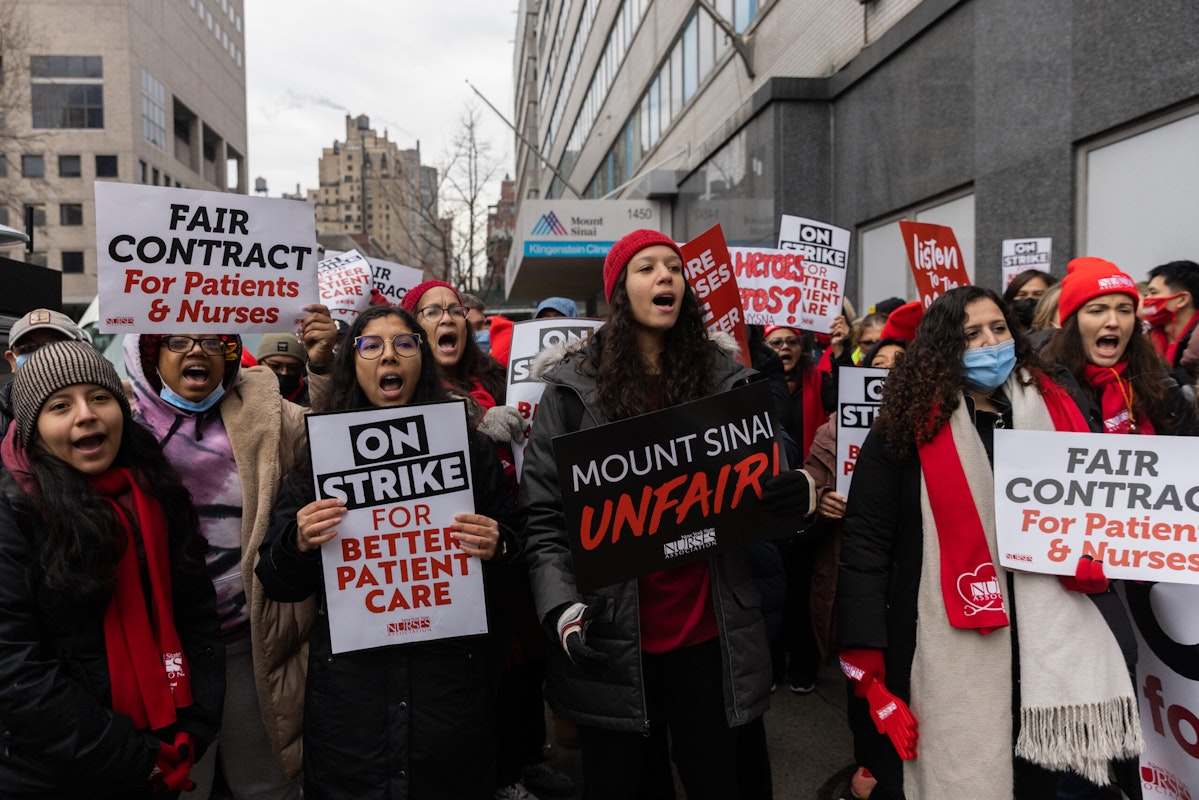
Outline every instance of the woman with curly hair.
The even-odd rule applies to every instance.
[[[552,438],[683,403],[729,389],[752,374],[706,334],[700,304],[685,279],[681,251],[670,238],[652,230],[637,230],[614,244],[603,265],[604,289],[612,310],[609,321],[585,342],[540,356],[536,371],[547,385],[523,468],[521,500],[529,515],[525,548],[538,614],[555,644],[548,667],[547,697],[556,714],[578,724],[583,756],[584,799],[674,796],[666,763],[667,741],[688,798],[738,798],[737,731],[760,717],[768,705],[770,661],[758,590],[745,552],[729,553],[583,593],[576,587]],[[796,472],[769,479],[763,499],[788,481]],[[812,508],[809,490],[803,509],[792,512],[795,519]],[[783,491],[785,498],[797,502],[803,492]]]
[[[177,797],[180,790],[194,787],[190,773],[196,757],[213,743],[221,722],[225,677],[215,593],[204,564],[205,545],[188,492],[150,433],[134,422],[116,370],[101,354],[84,342],[64,341],[41,346],[15,376],[12,395],[16,417],[0,445],[4,470],[0,475],[0,721],[5,737],[0,773],[3,797],[71,799]]]
[[[1111,763],[1134,757],[1142,747],[1135,694],[1121,648],[1096,604],[1083,594],[1105,590],[1101,569],[1081,558],[1072,578],[1008,571],[998,564],[995,539],[993,443],[996,428],[1087,431],[1086,422],[1065,391],[1048,379],[999,297],[990,290],[969,286],[948,291],[928,308],[908,351],[889,375],[880,414],[864,444],[854,470],[854,485],[869,489],[850,492],[845,518],[838,589],[838,627],[842,668],[869,712],[880,735],[862,743],[860,756],[879,782],[872,797],[1055,798],[1059,776],[1067,770],[1107,785]]]

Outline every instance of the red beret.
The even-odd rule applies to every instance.
[[[669,237],[657,231],[646,229],[638,229],[626,235],[614,244],[606,256],[603,268],[603,280],[606,301],[610,302],[614,288],[621,274],[635,255],[645,248],[656,245],[663,245],[671,248],[683,259],[679,246]]]

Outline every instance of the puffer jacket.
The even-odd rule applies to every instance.
[[[226,393],[215,410],[199,415],[181,411],[163,400],[143,369],[139,351],[139,337],[129,336],[124,343],[125,362],[135,394],[135,417],[161,441],[174,432],[163,448],[169,460],[186,457],[186,440],[202,437],[205,426],[223,425],[231,445],[242,492],[240,569],[249,616],[252,657],[258,700],[266,732],[286,778],[294,777],[301,771],[303,751],[303,701],[307,670],[307,636],[316,615],[315,602],[280,603],[266,597],[254,572],[259,547],[265,536],[277,494],[293,462],[304,432],[303,409],[281,398],[276,377],[267,367],[228,371],[225,380]],[[188,487],[195,495],[198,488]]]
[[[571,347],[546,350],[536,359],[535,372],[547,385],[539,406],[521,477],[521,503],[528,516],[524,549],[539,620],[565,604],[605,602],[602,614],[587,627],[587,645],[608,655],[609,664],[602,675],[587,673],[571,663],[559,646],[548,648],[546,697],[557,715],[581,724],[618,731],[644,732],[649,726],[642,669],[637,580],[631,580],[602,588],[592,593],[580,593],[575,582],[552,441],[557,436],[610,423],[596,405],[596,382],[584,365],[584,342]],[[770,660],[760,596],[746,551],[740,551],[709,558],[712,600],[719,630],[722,659],[722,684],[727,723],[738,727],[759,718],[769,706]],[[720,337],[713,383],[716,392],[727,391],[754,373],[730,357],[731,338]]]
[[[44,523],[34,517],[24,493],[7,472],[0,472],[0,640],[5,644],[0,659],[0,796],[7,798],[55,798],[65,800],[151,797],[147,783],[159,749],[159,738],[147,731],[134,729],[133,719],[113,711],[102,606],[54,610],[38,602],[43,580],[35,544]],[[170,577],[175,624],[189,667],[193,704],[178,710],[177,728],[191,733],[201,750],[214,740],[220,722],[225,683],[213,585],[202,570],[184,570],[173,564]]]

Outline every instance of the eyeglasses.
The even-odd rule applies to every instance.
[[[276,359],[267,360],[263,359],[259,363],[269,368],[278,375],[302,374],[304,370],[304,365],[300,363],[291,363]]]
[[[197,343],[204,353],[211,356],[222,356],[226,354],[227,343],[223,340],[218,338],[207,338],[201,339],[179,335],[166,337],[165,343],[168,350],[175,353],[185,354],[190,352]]]
[[[393,336],[390,342],[393,350],[399,357],[410,358],[419,354],[422,338],[419,334],[411,333],[400,333]],[[367,360],[377,360],[383,355],[385,338],[378,336],[360,336],[355,339],[355,347],[360,357]]]
[[[468,312],[467,308],[461,305],[454,305],[446,308],[436,305],[431,305],[420,309],[416,312],[425,320],[431,322],[439,322],[447,312],[453,316],[465,319]]]
[[[766,340],[766,344],[773,349],[778,350],[787,347],[794,348],[800,345],[800,339],[793,337],[786,338],[783,338],[770,340]]]

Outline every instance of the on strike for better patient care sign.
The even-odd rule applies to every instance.
[[[336,536],[321,548],[332,649],[334,653],[398,644],[477,634],[488,632],[481,560],[462,552],[451,528],[456,513],[474,513],[465,407],[460,401],[404,407],[312,415],[305,418],[314,455],[313,468],[317,498],[341,498],[347,506]]]

